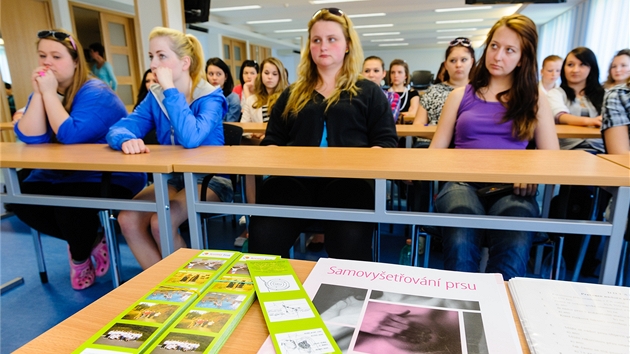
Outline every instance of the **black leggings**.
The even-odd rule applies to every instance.
[[[73,259],[79,261],[86,260],[90,255],[98,235],[98,230],[101,224],[98,215],[98,209],[20,204],[12,204],[13,211],[19,218],[30,227],[42,233],[68,241]],[[21,185],[22,193],[27,194],[57,195],[81,197],[101,197],[101,183],[63,183],[55,184],[47,182],[26,182]],[[118,199],[129,199],[133,197],[132,192],[127,188],[111,184],[109,196]]]
[[[374,190],[372,181],[355,179],[302,178],[288,177],[270,177],[263,182],[257,197],[257,203],[264,204],[328,207],[360,209],[374,209]],[[275,254],[288,258],[290,249],[300,233],[306,231],[304,229],[315,222],[311,219],[303,219],[253,216],[250,222],[250,229],[249,250],[254,253]],[[371,242],[375,224],[355,222],[322,220],[317,222],[323,226],[325,237],[325,247],[329,257],[356,260],[372,260]]]

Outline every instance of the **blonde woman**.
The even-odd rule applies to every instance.
[[[397,138],[391,108],[380,88],[368,80],[361,77],[363,54],[359,39],[350,19],[338,8],[326,8],[316,12],[308,24],[309,43],[303,52],[298,70],[297,81],[281,94],[271,112],[265,136],[260,145],[330,147],[395,147]],[[277,177],[272,176],[263,181],[257,202],[263,204],[318,206],[364,209],[373,208],[374,200],[372,186],[366,180],[348,179]],[[312,220],[265,217],[256,216],[251,218],[249,248],[250,252],[276,254],[287,257],[291,246],[302,231]],[[330,257],[352,259],[370,260],[373,224],[341,221],[321,221],[326,237],[326,251]]]
[[[222,90],[209,84],[204,78],[204,64],[202,47],[195,37],[172,29],[157,27],[150,33],[149,54],[151,61],[151,69],[158,83],[152,85],[149,93],[139,106],[128,116],[112,127],[106,139],[112,148],[127,154],[151,153],[149,149],[141,139],[150,131],[155,128],[158,141],[163,145],[181,145],[188,149],[204,145],[223,145],[224,141],[222,119],[228,108]],[[161,260],[160,239],[157,214],[152,212],[122,211],[118,218],[124,237],[143,270]],[[168,182],[169,186],[170,212],[175,249],[185,247],[185,242],[178,233],[178,228],[187,218],[185,195],[182,175],[177,175]],[[208,201],[229,201],[233,198],[231,182],[226,178],[214,176],[206,192]],[[155,198],[153,184],[140,192],[134,199],[150,200]]]
[[[33,90],[23,115],[14,128],[19,139],[27,144],[59,143],[64,144],[104,143],[108,128],[127,114],[124,104],[104,82],[88,77],[89,70],[80,44],[72,34],[66,31],[57,29],[40,31],[37,35],[38,67],[33,70],[31,80]],[[36,230],[67,241],[70,260],[70,270],[71,286],[76,290],[84,289],[95,283],[95,277],[104,275],[109,270],[109,259],[105,238],[98,232],[100,224],[97,210],[81,208],[15,204],[12,209],[21,220]],[[83,171],[55,171],[38,169],[32,171],[21,185],[22,193],[62,195],[85,197],[101,197],[102,173]],[[117,198],[130,198],[144,186],[147,177],[143,174],[113,173],[111,179],[110,196]]]
[[[271,57],[264,60],[261,65],[261,74],[256,77],[254,87],[253,94],[247,98],[243,107],[243,114],[241,118],[241,122],[255,122],[260,123],[268,121],[270,112],[281,93],[288,87],[288,82],[282,62],[278,59]],[[254,134],[253,137],[260,139],[265,136],[261,134]]]

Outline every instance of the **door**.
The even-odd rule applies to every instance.
[[[111,63],[113,70],[118,82],[117,93],[125,105],[128,111],[133,110],[134,104],[138,93],[140,77],[134,39],[133,19],[108,13],[101,12],[100,17],[101,31],[107,60]]]
[[[239,79],[240,71],[242,63],[246,60],[246,42],[239,40],[226,37],[222,37],[223,50],[223,54],[225,63],[229,66],[236,85],[240,83]]]

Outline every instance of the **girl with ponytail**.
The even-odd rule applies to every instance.
[[[224,141],[222,119],[227,110],[227,103],[222,91],[209,84],[203,77],[203,52],[199,41],[193,36],[169,28],[155,27],[150,34],[149,57],[151,61],[150,68],[158,83],[151,86],[149,93],[130,115],[111,127],[106,140],[113,149],[120,150],[125,154],[138,154],[151,152],[142,139],[150,130],[155,129],[158,141],[163,145],[181,145],[187,148],[193,148],[203,145],[223,145]],[[142,268],[146,269],[161,259],[160,238],[156,212],[121,211],[118,219],[123,233],[131,249]],[[178,228],[187,218],[187,214],[182,175],[176,175],[168,182],[169,186],[170,210],[175,249],[184,247],[185,243],[178,233]],[[216,176],[211,181],[206,194],[209,201],[230,201],[233,193],[231,183],[228,179]],[[154,187],[149,185],[134,198],[145,200],[155,198]]]

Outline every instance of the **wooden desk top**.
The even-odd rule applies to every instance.
[[[596,156],[598,156],[602,158],[620,165],[629,169],[630,169],[630,153],[629,153],[624,155],[624,154],[613,155],[601,154]]]
[[[45,144],[29,145],[21,143],[0,143],[0,168],[30,168],[76,170],[95,171],[165,173],[171,173],[173,161],[191,157],[200,152],[194,149],[185,149],[180,146],[167,146],[151,145],[149,154],[126,155],[119,151],[115,151],[104,144],[78,144],[74,145],[54,144]]]
[[[564,125],[556,125],[557,134],[559,138],[601,138],[601,133],[599,128]],[[418,125],[406,125],[396,124],[396,130],[399,137],[410,136],[414,136],[431,139],[435,133],[437,126],[435,125],[430,126]],[[244,133],[265,133],[267,124],[265,123],[249,123],[231,122],[228,124],[233,124],[241,127],[244,129]]]
[[[0,122],[0,131],[13,131],[13,126],[12,122]]]
[[[199,252],[198,250],[180,249],[166,258],[83,309],[14,352],[19,354],[62,353],[70,353],[128,307],[151,290],[160,281],[164,279],[176,268]],[[221,350],[226,353],[256,353],[269,334],[257,299]],[[291,260],[291,264],[300,280],[304,282],[314,266],[315,262]],[[510,302],[520,341],[525,353],[529,354],[525,338],[510,296]]]
[[[430,180],[505,183],[536,183],[578,185],[630,186],[630,179],[625,168],[582,151],[508,150],[420,149],[315,148],[306,147],[223,146],[219,147],[203,147],[204,153],[190,159],[177,161],[174,165],[174,171],[181,172],[243,174],[263,174],[293,176],[417,180]]]
[[[265,133],[266,131],[267,123],[250,123],[232,122],[228,122],[226,123],[242,127],[244,133]]]

